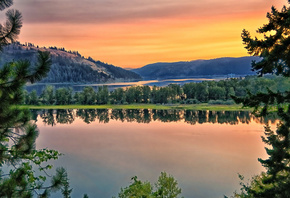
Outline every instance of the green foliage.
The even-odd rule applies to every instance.
[[[56,90],[55,95],[55,100],[56,105],[61,105],[72,104],[73,98],[73,92],[72,88],[60,88]]]
[[[224,100],[226,97],[226,92],[225,88],[221,87],[214,86],[216,87],[211,87],[208,89],[209,95],[209,100],[219,100],[217,99]]]
[[[201,102],[207,102],[208,100],[208,88],[205,82],[201,82],[203,83],[197,83],[196,88],[196,99]]]
[[[0,49],[2,49],[2,47],[11,43],[15,41],[17,38],[20,32],[20,30],[22,26],[22,17],[21,13],[17,10],[11,9],[6,12],[7,21],[6,19],[5,25],[1,25],[1,30],[0,45]],[[7,8],[11,6],[13,3],[13,1],[11,0],[3,0],[1,1],[0,2],[0,11],[2,11]]]
[[[265,92],[251,93],[249,91],[247,96],[243,98],[234,98],[236,102],[242,102],[244,106],[255,107],[254,112],[258,116],[264,117],[269,114],[269,106],[277,105],[277,114],[280,120],[274,133],[267,124],[265,127],[265,135],[262,139],[269,147],[265,148],[269,158],[267,159],[259,159],[259,162],[266,168],[266,172],[252,178],[249,185],[242,183],[241,193],[236,193],[234,197],[257,198],[283,198],[290,197],[290,104],[290,92],[288,87],[275,91],[268,87]],[[251,38],[249,32],[243,29],[242,38],[250,54],[262,57],[261,61],[252,63],[253,69],[261,76],[269,73],[283,76],[289,80],[290,72],[290,33],[289,29],[290,7],[284,6],[280,12],[273,6],[271,12],[267,14],[269,22],[257,30],[256,32],[264,35],[264,39]],[[270,85],[270,83],[261,81],[263,85]]]
[[[150,100],[151,88],[150,87],[146,85],[147,86],[142,86],[142,102],[144,103],[148,103]]]
[[[227,101],[221,100],[212,100],[208,101],[208,104],[211,105],[233,105],[235,102],[232,100],[225,100]]]
[[[240,79],[229,79],[217,81],[213,81],[198,83],[187,83],[182,86],[174,84],[164,87],[153,86],[152,88],[146,85],[144,86],[134,86],[127,88],[117,88],[110,92],[109,91],[107,86],[99,86],[97,92],[91,87],[85,87],[82,92],[76,92],[74,93],[71,87],[63,87],[55,90],[53,86],[48,85],[43,89],[41,94],[38,97],[35,91],[32,93],[23,92],[24,97],[23,104],[34,105],[64,105],[75,104],[92,105],[96,104],[100,105],[111,104],[132,104],[137,103],[170,104],[174,104],[178,103],[183,104],[195,104],[209,102],[213,105],[215,100],[217,104],[232,104],[230,100],[232,96],[246,96],[248,90],[252,93],[267,93],[267,88],[273,91],[285,91],[290,85],[290,80],[286,78],[274,76],[269,76],[261,78],[251,76]]]
[[[139,180],[138,180],[136,176],[131,179],[133,182],[130,186],[123,189],[122,187],[121,190],[121,191],[118,196],[120,198],[152,198],[152,187],[150,183],[148,182],[142,182]]]
[[[44,90],[42,92],[40,96],[41,100],[42,105],[43,104],[50,105],[54,104],[55,100],[55,96],[54,87],[52,86],[48,86],[50,85],[46,86]]]
[[[187,97],[187,98],[192,99],[196,98],[196,93],[195,95],[196,91],[196,83],[187,83],[183,85],[183,90]]]
[[[185,102],[187,104],[199,104],[200,102],[196,99],[186,99]]]
[[[108,88],[109,87],[105,86],[100,87],[102,86],[98,87],[98,93],[97,91],[96,96],[97,104],[107,104],[109,100],[109,93]]]
[[[267,12],[267,17],[269,21],[268,24],[264,24],[262,27],[257,30],[257,33],[264,35],[263,39],[251,38],[250,33],[244,29],[242,33],[242,38],[248,52],[253,55],[263,57],[261,61],[257,62],[253,62],[252,66],[255,71],[261,76],[268,73],[272,74],[281,75],[286,77],[290,77],[290,72],[289,67],[290,63],[289,42],[289,19],[290,15],[289,11],[289,7],[284,6],[280,12],[273,6],[271,12]]]
[[[26,104],[33,105],[38,105],[39,104],[38,100],[37,93],[34,89],[28,96],[28,100],[27,101],[28,103]]]
[[[125,97],[126,102],[131,103],[141,103],[142,99],[142,88],[139,86],[134,86],[127,88],[125,92]]]
[[[124,89],[120,88],[116,88],[118,89],[114,89],[110,94],[111,105],[112,104],[123,104],[125,101],[125,93]]]
[[[71,195],[72,189],[70,188],[69,181],[66,171],[65,173],[65,169],[62,169],[63,173],[63,179],[62,184],[63,182],[63,188],[61,190],[63,197],[64,198],[71,198],[70,193]]]
[[[161,174],[158,179],[157,183],[155,184],[156,188],[157,189],[155,193],[156,197],[161,198],[174,198],[179,197],[177,196],[181,194],[181,188],[178,187],[178,184],[176,180],[171,176],[167,176],[167,173],[165,172],[161,172]]]
[[[93,88],[91,87],[85,87],[81,93],[79,95],[79,103],[81,104],[85,104],[89,105],[97,103],[96,102],[96,94]]]
[[[51,179],[50,186],[46,181],[49,176],[47,172],[53,167],[46,162],[57,159],[60,155],[57,151],[45,149],[39,150],[35,150],[35,141],[38,135],[37,125],[30,121],[30,112],[26,109],[21,109],[16,106],[24,101],[23,95],[29,98],[26,102],[32,104],[38,104],[37,96],[35,91],[30,94],[23,94],[23,87],[26,82],[33,83],[46,76],[51,64],[49,53],[45,52],[38,52],[38,62],[32,67],[28,61],[19,61],[6,63],[0,71],[0,197],[32,197],[36,195],[40,197],[47,197],[53,191],[61,189],[67,180],[65,169],[57,169],[55,174]],[[5,26],[0,27],[0,47],[14,41],[19,33],[22,25],[21,15],[19,11],[15,10],[10,10],[6,13],[7,19]],[[0,11],[12,4],[11,0],[0,1]]]
[[[118,196],[120,198],[178,198],[181,193],[181,189],[178,186],[178,184],[176,180],[171,175],[167,175],[167,173],[163,172],[162,171],[160,176],[159,176],[158,180],[155,184],[155,189],[154,191],[153,185],[150,184],[150,182],[143,182],[139,180],[138,180],[137,176],[133,177],[131,180],[133,181],[131,185],[127,187],[123,188],[121,188],[121,190]]]

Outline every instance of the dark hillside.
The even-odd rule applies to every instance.
[[[130,70],[137,73],[146,79],[169,78],[179,78],[190,77],[205,76],[224,75],[235,74],[233,75],[241,76],[255,74],[251,70],[251,61],[260,59],[257,57],[242,57],[240,58],[222,58],[207,60],[198,60],[187,62],[160,63],[155,63],[147,65],[141,68]]]
[[[15,60],[28,60],[32,63],[36,61],[37,50],[45,51],[49,51],[51,55],[52,63],[51,69],[46,78],[45,78],[40,82],[45,83],[95,83],[108,82],[119,81],[138,80],[142,78],[139,75],[131,71],[128,71],[118,67],[104,63],[100,61],[95,61],[90,58],[86,59],[77,52],[67,51],[63,48],[50,47],[48,48],[42,48],[36,47],[32,44],[21,45],[20,43],[16,43],[5,47],[0,55],[0,64],[2,65],[7,62]]]

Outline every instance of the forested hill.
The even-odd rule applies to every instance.
[[[238,76],[254,74],[251,70],[251,64],[252,60],[259,60],[259,57],[242,57],[238,58],[222,58],[207,60],[198,60],[187,62],[160,63],[150,64],[140,68],[131,70],[139,74],[146,79],[155,79],[160,78],[158,79],[175,78],[182,78],[202,76],[225,75],[234,74]]]
[[[52,47],[46,48],[40,48],[31,44],[27,44],[23,45],[19,43],[15,43],[5,47],[0,55],[0,65],[15,60],[28,60],[32,63],[36,61],[37,53],[38,50],[45,51],[49,51],[51,55],[52,62],[52,66],[49,73],[47,77],[40,82],[47,83],[92,83],[109,82],[127,80],[138,80],[142,78],[139,75],[131,71],[125,70],[119,67],[107,64],[100,61],[96,61],[91,58],[85,58],[75,51],[67,51],[63,48]]]

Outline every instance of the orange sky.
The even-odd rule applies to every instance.
[[[14,8],[19,9],[23,14],[24,25],[19,38],[20,42],[30,42],[40,46],[53,46],[64,47],[69,50],[76,50],[86,57],[90,56],[97,60],[123,67],[140,67],[153,62],[163,62],[188,61],[198,59],[207,59],[221,57],[233,57],[246,56],[247,52],[243,47],[240,35],[243,27],[253,33],[259,27],[266,22],[266,12],[270,11],[271,5],[275,5],[278,9],[287,4],[287,0],[245,0],[241,1],[231,0],[205,0],[201,1],[187,0],[113,0],[85,0],[81,1],[71,0],[14,0]],[[0,19],[4,22],[4,16],[2,12]]]

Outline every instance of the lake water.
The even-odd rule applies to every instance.
[[[169,79],[149,80],[145,80],[130,82],[114,82],[110,83],[90,84],[84,84],[64,83],[39,83],[28,85],[25,87],[30,93],[32,90],[36,90],[38,94],[41,94],[42,90],[48,85],[52,85],[53,86],[57,89],[57,88],[68,87],[72,87],[74,91],[78,92],[83,90],[84,87],[89,86],[93,87],[97,92],[99,86],[104,86],[104,85],[108,86],[108,90],[113,90],[117,88],[123,88],[133,86],[140,86],[145,85],[152,86],[156,85],[157,86],[166,86],[170,84],[177,84],[182,85],[186,83],[195,82],[209,81],[226,79],[228,77],[226,76],[215,76],[213,77],[204,77],[196,78],[176,79]]]
[[[55,162],[55,166],[62,166],[67,169],[73,190],[72,197],[81,197],[85,192],[91,197],[99,197],[103,198],[116,196],[122,187],[129,186],[131,177],[136,176],[143,181],[156,182],[160,172],[165,171],[176,178],[182,190],[182,196],[189,198],[214,198],[232,195],[234,191],[239,189],[238,172],[248,178],[264,170],[257,160],[258,157],[266,158],[264,147],[260,137],[263,133],[263,123],[256,119],[248,112],[227,112],[166,110],[115,110],[101,109],[97,110],[54,110],[33,111],[40,132],[37,142],[37,148],[45,148],[56,149],[65,155]],[[274,119],[266,121],[274,123]]]

